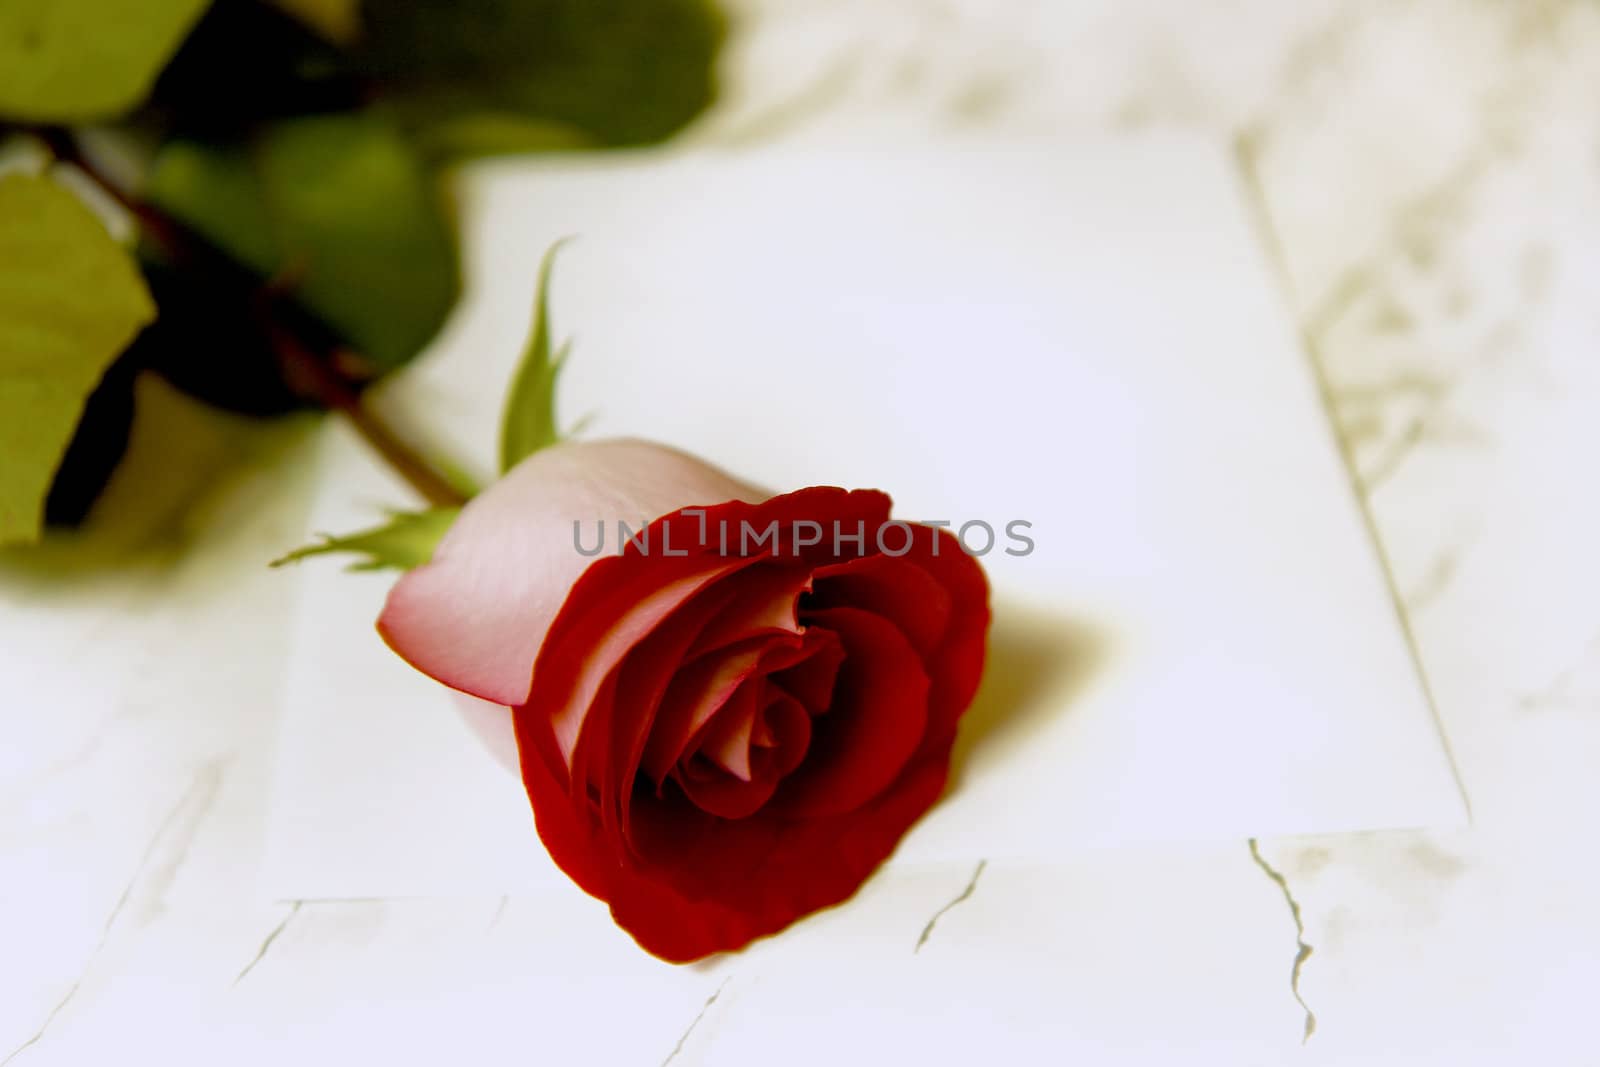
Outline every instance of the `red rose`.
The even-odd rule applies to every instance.
[[[542,839],[556,863],[586,891],[609,903],[615,920],[645,949],[666,960],[687,961],[740,946],[851,896],[944,789],[955,728],[980,679],[989,614],[983,571],[944,530],[889,521],[890,499],[881,492],[818,487],[770,497],[683,453],[635,440],[563,444],[535,453],[466,507],[429,562],[398,581],[378,623],[385,640],[410,663],[447,685],[513,709],[521,771]],[[616,520],[637,524],[655,518],[619,555]],[[602,519],[606,551],[594,556]]]

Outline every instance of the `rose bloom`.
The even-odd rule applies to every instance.
[[[817,486],[773,497],[681,452],[636,440],[560,444],[534,453],[466,506],[427,564],[409,572],[394,586],[378,624],[385,641],[412,665],[449,686],[512,710],[521,772],[540,835],[554,861],[585,891],[609,903],[613,917],[644,949],[668,961],[688,961],[739,947],[852,895],[944,789],[957,722],[974,695],[983,666],[989,614],[983,570],[947,531],[889,520],[891,500],[881,492]],[[632,524],[655,518],[635,539],[595,556],[596,521],[604,519],[608,538],[621,517]]]

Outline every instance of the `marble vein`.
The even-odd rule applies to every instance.
[[[163,817],[140,855],[134,869],[103,924],[98,938],[77,977],[53,1006],[32,1035],[0,1060],[0,1067],[5,1067],[42,1040],[56,1020],[77,996],[92,964],[104,949],[122,917],[144,882],[163,845],[182,827],[183,831],[174,856],[163,872],[162,884],[171,879],[182,859],[203,815],[209,808],[220,784],[223,767],[219,761],[203,767],[190,785]]]
[[[254,956],[238,974],[234,980],[233,985],[238,986],[264,958],[274,943],[282,934],[302,908],[305,902],[301,899],[293,902],[288,913],[265,937]]]
[[[686,1043],[712,1006],[716,1003],[731,980],[732,975],[724,980],[707,998],[696,1015],[691,1021],[680,1037],[672,1050],[662,1062],[661,1067],[667,1067],[682,1051]]]
[[[1313,948],[1305,939],[1305,930],[1300,905],[1293,895],[1285,877],[1267,862],[1260,851],[1257,839],[1250,837],[1248,844],[1253,861],[1279,889],[1290,910],[1296,931],[1296,954],[1291,967],[1290,978],[1291,993],[1304,1012],[1305,1016],[1302,1044],[1308,1041],[1315,1031],[1317,1023],[1315,1014],[1304,999],[1300,989],[1301,972],[1306,961],[1312,954]]]
[[[1448,439],[1442,431],[1441,422],[1448,413],[1451,400],[1469,378],[1476,365],[1481,367],[1481,363],[1465,368],[1441,388],[1432,393],[1427,403],[1408,422],[1394,442],[1374,461],[1362,480],[1367,494],[1372,494],[1394,476],[1425,442]],[[1476,432],[1456,436],[1455,440],[1473,440],[1477,436]]]
[[[1573,686],[1579,675],[1587,665],[1600,659],[1600,631],[1596,631],[1580,650],[1575,659],[1541,687],[1523,696],[1517,703],[1518,709],[1525,712],[1542,710],[1564,704],[1571,698]]]
[[[1376,247],[1341,273],[1308,308],[1302,317],[1305,334],[1312,339],[1314,350],[1367,293],[1386,291],[1382,269],[1384,262],[1399,252],[1419,264],[1431,263],[1438,256],[1432,233],[1439,228],[1439,219],[1459,210],[1462,203],[1489,170],[1496,154],[1481,147],[1471,152],[1439,179],[1395,208]]]
[[[1414,616],[1431,605],[1450,588],[1460,570],[1463,557],[1468,549],[1464,543],[1442,549],[1415,585],[1404,597],[1407,611]]]
[[[972,896],[976,888],[978,881],[986,866],[987,859],[979,861],[970,879],[961,893],[948,902],[931,917],[923,928],[913,951],[917,953],[927,943],[940,919],[948,912]]]

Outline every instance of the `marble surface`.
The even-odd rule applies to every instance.
[[[1231,143],[1258,189],[1261,212],[1393,575],[1473,807],[1471,829],[1260,841],[1184,852],[1101,852],[1046,873],[985,868],[871,885],[852,908],[878,918],[850,996],[789,982],[757,952],[706,965],[661,1032],[623,1020],[584,1032],[538,1015],[525,959],[560,912],[515,899],[270,902],[252,893],[292,584],[258,564],[301,535],[308,485],[279,475],[308,446],[302,426],[265,433],[206,423],[233,467],[202,499],[172,498],[178,535],[120,545],[142,561],[134,571],[23,571],[3,557],[8,612],[47,599],[85,650],[70,700],[0,702],[0,1063],[339,1061],[351,1055],[394,1062],[748,1062],[750,1048],[875,1063],[893,1050],[931,1063],[971,1059],[1003,1035],[1049,1058],[1085,1052],[1092,1062],[1495,1062],[1536,1054],[1547,1063],[1593,1063],[1589,998],[1600,953],[1592,815],[1600,806],[1600,506],[1591,472],[1600,447],[1600,7],[1590,1],[1343,0],[1064,4],[1042,0],[742,0],[724,102],[690,137],[722,144],[970,126],[1060,132],[1182,124]],[[607,997],[602,961],[573,977]],[[1002,994],[958,999],[961,984]]]

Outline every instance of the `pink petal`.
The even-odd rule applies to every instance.
[[[605,521],[606,554],[614,554],[617,520],[634,528],[676,509],[736,500],[754,503],[769,495],[677,450],[636,440],[611,440],[588,443],[566,443],[536,452],[467,505],[428,563],[404,575],[392,590],[378,623],[380,635],[404,660],[443,683],[502,705],[519,705],[528,699],[533,666],[548,629],[576,580],[596,559],[582,555],[574,545],[574,521],[582,523],[583,545],[593,546],[595,520]]]
[[[758,640],[723,654],[699,660],[682,669],[672,681],[662,701],[654,727],[646,740],[642,768],[659,783],[684,753],[692,738],[704,728],[740,686],[757,671],[766,642]]]
[[[700,749],[700,754],[740,781],[749,782],[753,776],[750,762],[751,736],[763,702],[763,686],[758,679],[751,679],[741,686],[738,702],[731,701],[719,712],[707,730]]]

